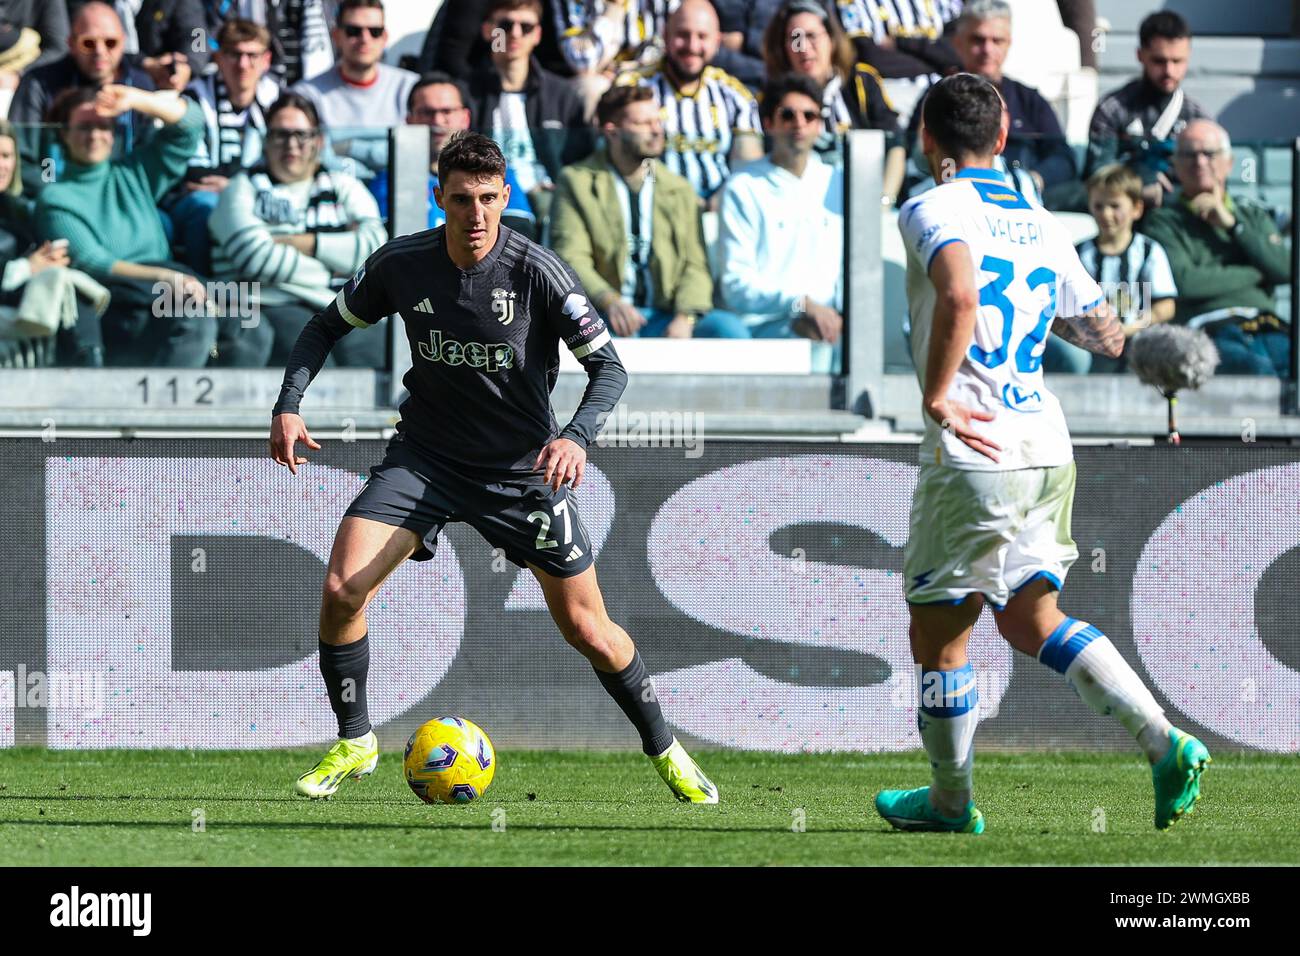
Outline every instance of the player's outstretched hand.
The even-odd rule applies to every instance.
[[[551,485],[556,492],[566,483],[570,483],[574,489],[579,487],[584,472],[586,460],[586,452],[583,447],[569,439],[557,438],[546,445],[541,451],[535,464],[535,469],[544,471],[544,483]]]
[[[995,462],[1000,461],[998,453],[1002,450],[1000,446],[978,433],[972,426],[972,422],[979,421],[986,422],[993,421],[995,416],[990,412],[978,410],[947,399],[941,399],[930,404],[927,408],[928,414],[946,430],[950,432],[969,447]]]
[[[300,441],[309,448],[319,450],[322,446],[312,439],[301,416],[293,413],[283,413],[274,417],[272,423],[269,444],[271,456],[277,463],[287,465],[293,475],[297,474],[297,465],[308,463],[308,458],[296,456],[296,443]]]

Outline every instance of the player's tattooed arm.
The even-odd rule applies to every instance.
[[[1085,315],[1068,318],[1058,318],[1053,326],[1053,332],[1066,341],[1095,354],[1117,358],[1123,353],[1125,338],[1123,327],[1107,301],[1103,299],[1099,305]]]

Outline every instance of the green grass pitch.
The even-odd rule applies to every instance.
[[[700,751],[696,756],[722,790],[720,807],[676,804],[645,759],[636,753],[511,751],[501,754],[497,778],[485,796],[469,806],[424,806],[402,780],[400,754],[386,752],[372,778],[348,782],[331,801],[307,801],[289,792],[294,778],[319,756],[314,752],[60,751],[0,749],[0,865],[629,865],[1228,864],[1292,864],[1300,862],[1300,833],[1293,787],[1300,758],[1221,753],[1203,778],[1202,798],[1194,813],[1164,834],[1153,829],[1150,773],[1137,756],[1088,754],[979,754],[976,765],[976,799],[988,823],[984,836],[894,833],[870,808],[877,788],[922,785],[928,776],[923,755],[785,755]]]

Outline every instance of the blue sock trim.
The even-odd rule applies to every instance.
[[[979,696],[974,672],[969,662],[954,670],[930,670],[922,669],[920,677],[920,712],[926,715],[939,718],[952,718],[960,716],[978,706]]]
[[[1064,675],[1072,662],[1085,647],[1094,640],[1104,636],[1097,628],[1089,624],[1067,617],[1048,638],[1039,653],[1039,662]],[[1067,632],[1081,623],[1086,625],[1066,639]]]

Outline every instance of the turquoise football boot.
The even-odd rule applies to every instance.
[[[973,802],[969,803],[963,815],[956,818],[942,817],[929,802],[929,786],[910,790],[888,790],[880,792],[875,799],[875,808],[882,817],[897,829],[911,831],[953,832],[979,834],[984,831],[984,818]]]
[[[1172,727],[1168,732],[1171,745],[1166,755],[1151,767],[1155,797],[1155,828],[1164,830],[1191,812],[1199,797],[1200,777],[1211,761],[1208,750],[1198,738]]]

